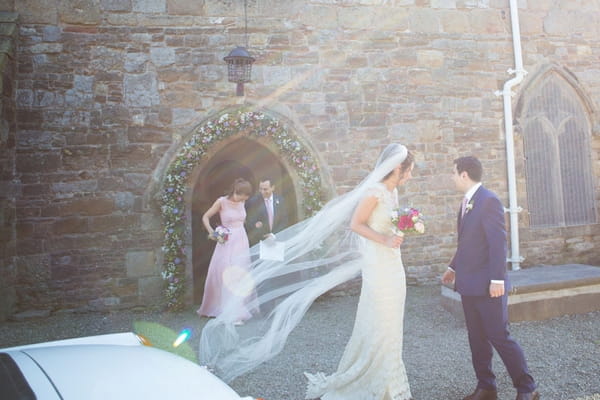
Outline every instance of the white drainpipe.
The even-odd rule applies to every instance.
[[[508,261],[512,263],[512,270],[520,270],[520,263],[524,258],[520,256],[519,247],[518,213],[523,209],[517,205],[516,179],[514,149],[513,119],[511,98],[512,94],[511,88],[522,82],[526,72],[523,67],[519,23],[517,0],[510,0],[510,11],[512,30],[513,44],[515,63],[515,69],[508,69],[509,74],[515,74],[515,77],[505,82],[504,86],[502,91],[496,91],[497,96],[503,96],[507,160],[509,200],[509,208],[504,209],[510,213],[511,255]]]

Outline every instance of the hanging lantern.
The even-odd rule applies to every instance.
[[[236,96],[244,96],[244,83],[251,82],[251,73],[252,63],[256,60],[250,56],[245,47],[237,47],[230,52],[228,56],[224,57],[224,61],[227,63],[228,69],[228,78],[229,82],[237,83]]]

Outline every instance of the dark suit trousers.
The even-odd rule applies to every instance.
[[[472,361],[478,382],[478,388],[489,390],[496,389],[495,375],[492,370],[493,347],[497,351],[506,367],[515,387],[519,393],[529,393],[534,391],[535,384],[529,372],[523,351],[520,346],[510,335],[508,328],[508,319],[507,296],[493,298],[487,296],[462,296],[462,302],[472,356]]]

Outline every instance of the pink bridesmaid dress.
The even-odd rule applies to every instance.
[[[250,262],[249,243],[247,234],[244,227],[244,223],[246,216],[244,202],[233,202],[225,196],[219,198],[221,205],[220,216],[222,225],[230,230],[229,239],[224,243],[217,243],[209,265],[204,291],[202,303],[197,312],[200,316],[217,317],[223,310],[224,304],[229,301],[238,301],[240,310],[238,320],[242,321],[249,318],[250,314],[244,305],[249,293],[240,293],[240,289],[235,286],[243,276],[249,272]]]

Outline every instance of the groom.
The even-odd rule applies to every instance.
[[[455,289],[461,296],[472,356],[472,361],[478,383],[474,392],[462,400],[497,400],[495,376],[491,368],[494,347],[504,363],[518,393],[515,400],[536,400],[540,398],[533,379],[530,375],[523,351],[517,342],[509,335],[508,322],[507,293],[509,286],[506,268],[507,243],[503,207],[497,196],[481,185],[482,165],[476,157],[461,157],[454,161],[453,180],[457,189],[465,194],[458,216],[458,243],[456,252],[447,270],[441,278],[444,283],[455,282]]]

